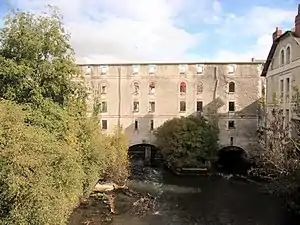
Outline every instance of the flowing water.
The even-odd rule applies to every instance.
[[[153,211],[149,211],[147,215],[143,217],[129,213],[129,209],[119,210],[118,215],[113,216],[112,225],[293,225],[300,224],[299,219],[293,218],[291,214],[286,211],[283,202],[279,199],[263,193],[259,185],[235,179],[231,176],[215,177],[217,176],[205,177],[183,177],[177,176],[161,168],[144,167],[137,163],[133,163],[133,177],[129,183],[129,187],[137,192],[148,193],[156,197]],[[97,225],[103,223],[93,223]]]
[[[285,210],[283,202],[277,198],[268,195],[263,193],[260,187],[256,184],[234,179],[230,176],[216,177],[179,177],[163,169],[146,167],[133,166],[134,179],[130,182],[129,186],[135,190],[142,192],[147,192],[156,197],[156,204],[153,212],[149,215],[142,218],[125,213],[115,216],[112,224],[115,225],[194,225],[228,225],[292,225],[300,224],[294,217]]]

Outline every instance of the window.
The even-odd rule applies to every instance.
[[[289,102],[290,100],[290,78],[286,78],[286,102]]]
[[[229,85],[229,93],[234,93],[235,91],[235,83],[234,82],[230,82]]]
[[[279,88],[280,92],[280,102],[283,103],[284,93],[284,80],[282,80],[284,79],[280,80],[280,88],[279,86],[280,90]]]
[[[138,122],[139,121],[135,120],[134,127],[135,130],[138,130]]]
[[[91,75],[92,71],[92,67],[90,66],[84,66],[84,68],[83,69],[85,74],[87,75]]]
[[[202,112],[203,110],[203,102],[201,101],[197,101],[197,103],[196,108],[197,112]]]
[[[107,120],[102,120],[101,123],[102,128],[101,126],[102,130],[107,130],[108,127]]]
[[[156,65],[149,65],[149,74],[154,74],[156,70]]]
[[[153,82],[152,81],[149,85],[149,94],[155,94],[155,83]]]
[[[179,65],[179,68],[180,74],[183,74],[187,72],[187,65]]]
[[[285,59],[283,58],[285,58],[284,51],[285,50],[281,50],[280,55],[280,65],[283,66],[284,64]]]
[[[186,94],[186,83],[185,82],[181,82],[180,85],[180,94],[183,94],[181,95]]]
[[[134,93],[132,94],[137,95],[139,94],[139,83],[138,82],[134,82],[133,86],[134,88]]]
[[[100,74],[102,74],[102,75],[107,73],[108,69],[108,66],[106,65],[100,65]]]
[[[234,112],[235,110],[235,102],[229,102],[229,109],[228,107],[229,112]]]
[[[139,65],[133,65],[132,68],[133,74],[138,74],[139,73],[139,69],[140,69]]]
[[[150,129],[151,131],[154,130],[154,120],[150,120]]]
[[[204,70],[204,66],[202,65],[196,65],[197,70],[197,74],[202,74]]]
[[[228,129],[235,129],[235,121],[228,121]]]
[[[230,145],[233,146],[234,142],[234,141],[233,137],[230,137]]]
[[[197,86],[197,94],[202,94],[203,92],[203,84],[201,81]]]
[[[101,84],[101,93],[104,94],[106,93],[107,89],[106,84]]]
[[[138,101],[134,101],[133,104],[133,112],[139,112],[139,102]]]
[[[233,73],[235,72],[235,65],[228,65],[228,73],[232,74]]]
[[[286,50],[286,64],[289,64],[291,61],[291,49],[289,45]]]
[[[149,112],[154,113],[155,111],[155,103],[156,102],[152,101],[150,102],[149,103]]]
[[[180,101],[180,112],[185,112],[186,110],[186,102],[184,101]]]
[[[101,103],[101,108],[100,109],[101,113],[103,113],[107,112],[107,103],[108,102],[104,101],[102,102]]]

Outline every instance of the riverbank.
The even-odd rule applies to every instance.
[[[282,199],[266,194],[258,183],[241,176],[237,176],[218,174],[203,176],[178,176],[168,171],[162,169],[148,168],[142,168],[144,180],[132,178],[129,182],[130,189],[127,193],[122,190],[115,190],[115,215],[111,214],[108,199],[103,196],[91,196],[86,203],[82,204],[75,210],[71,216],[69,225],[77,225],[82,224],[89,225],[100,224],[123,225],[164,224],[168,225],[193,224],[206,225],[211,224],[218,225],[227,222],[234,225],[249,224],[296,225],[299,220],[291,219],[291,214],[286,211]],[[147,197],[147,193],[151,193],[151,204],[143,204],[144,208],[140,205],[146,200],[142,200],[141,196]],[[137,208],[143,208],[142,213],[137,212]]]

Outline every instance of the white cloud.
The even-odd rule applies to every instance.
[[[189,10],[196,13],[199,19],[204,19],[206,15],[220,12],[220,6],[215,1],[207,0],[200,1],[196,0],[121,0],[75,0],[71,1],[67,0],[15,0],[11,2],[22,9],[40,10],[46,4],[58,5],[65,17],[66,24],[70,30],[72,36],[71,40],[79,62],[137,61],[177,60],[188,57],[188,50],[201,42],[206,35],[203,33],[192,34],[183,29],[176,26],[176,22],[183,20],[181,16]]]
[[[215,58],[215,61],[236,61],[234,62],[241,61],[248,61],[254,58],[258,60],[265,60],[271,47],[272,43],[271,38],[269,34],[267,34],[260,37],[259,37],[254,45],[250,46],[249,45],[249,50],[245,52],[236,52],[228,50],[220,50],[217,54]]]
[[[247,38],[252,37],[256,42],[253,46],[250,45],[248,50],[245,52],[238,52],[224,49],[219,51],[216,55],[215,60],[220,61],[248,61],[252,58],[265,60],[267,57],[268,53],[272,44],[272,34],[275,30],[275,27],[278,26],[284,30],[291,29],[293,25],[293,21],[296,13],[296,11],[264,7],[253,7],[249,12],[242,16],[237,16],[233,14],[226,15],[225,23],[217,30],[217,34],[221,35],[224,39],[230,39],[234,47],[235,41],[242,38]],[[281,26],[288,24],[292,26],[286,27]]]
[[[211,35],[220,35],[219,43],[225,40],[223,49],[210,53],[212,57],[207,61],[248,61],[253,57],[259,59],[265,59],[272,43],[271,35],[276,26],[287,23],[292,25],[296,11],[263,7],[250,8],[248,12],[241,16],[224,12],[220,0],[99,0],[9,0],[13,5],[22,9],[40,10],[47,4],[58,5],[65,17],[65,21],[72,35],[71,41],[76,53],[78,62],[103,63],[111,62],[152,61],[205,60],[200,52],[191,54],[190,50],[210,39],[204,39]],[[238,52],[234,42],[246,37],[251,37],[257,41],[244,52]],[[219,27],[214,34],[213,29],[195,33],[188,32],[186,28],[189,24],[200,30],[203,23]]]

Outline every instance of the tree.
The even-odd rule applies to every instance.
[[[197,167],[210,162],[216,156],[218,148],[218,129],[209,121],[200,115],[195,116],[191,116],[171,119],[167,121],[155,131],[156,141],[156,145],[160,150],[167,163],[168,166],[176,168],[185,167]]]
[[[84,99],[82,89],[79,84],[71,82],[72,77],[79,74],[75,62],[74,52],[69,42],[70,35],[66,32],[62,22],[62,17],[56,8],[48,6],[48,12],[38,15],[27,12],[12,11],[5,18],[5,27],[0,30],[0,98],[15,101],[19,103],[28,103],[38,106],[45,99],[50,99],[54,102],[62,106],[66,106],[71,99],[79,101]]]
[[[6,18],[5,27],[0,32],[0,197],[0,221],[4,224],[10,225],[15,224],[66,224],[70,213],[78,204],[80,198],[88,195],[99,179],[116,179],[120,182],[124,181],[128,173],[127,149],[128,145],[121,131],[114,135],[105,135],[101,133],[98,120],[94,118],[86,118],[85,90],[81,82],[72,82],[73,77],[79,75],[74,59],[74,53],[69,43],[69,36],[65,31],[61,20],[61,16],[55,8],[49,7],[49,13],[37,15],[31,13],[12,11]],[[114,176],[110,176],[110,170]],[[117,161],[118,165],[114,167]]]

